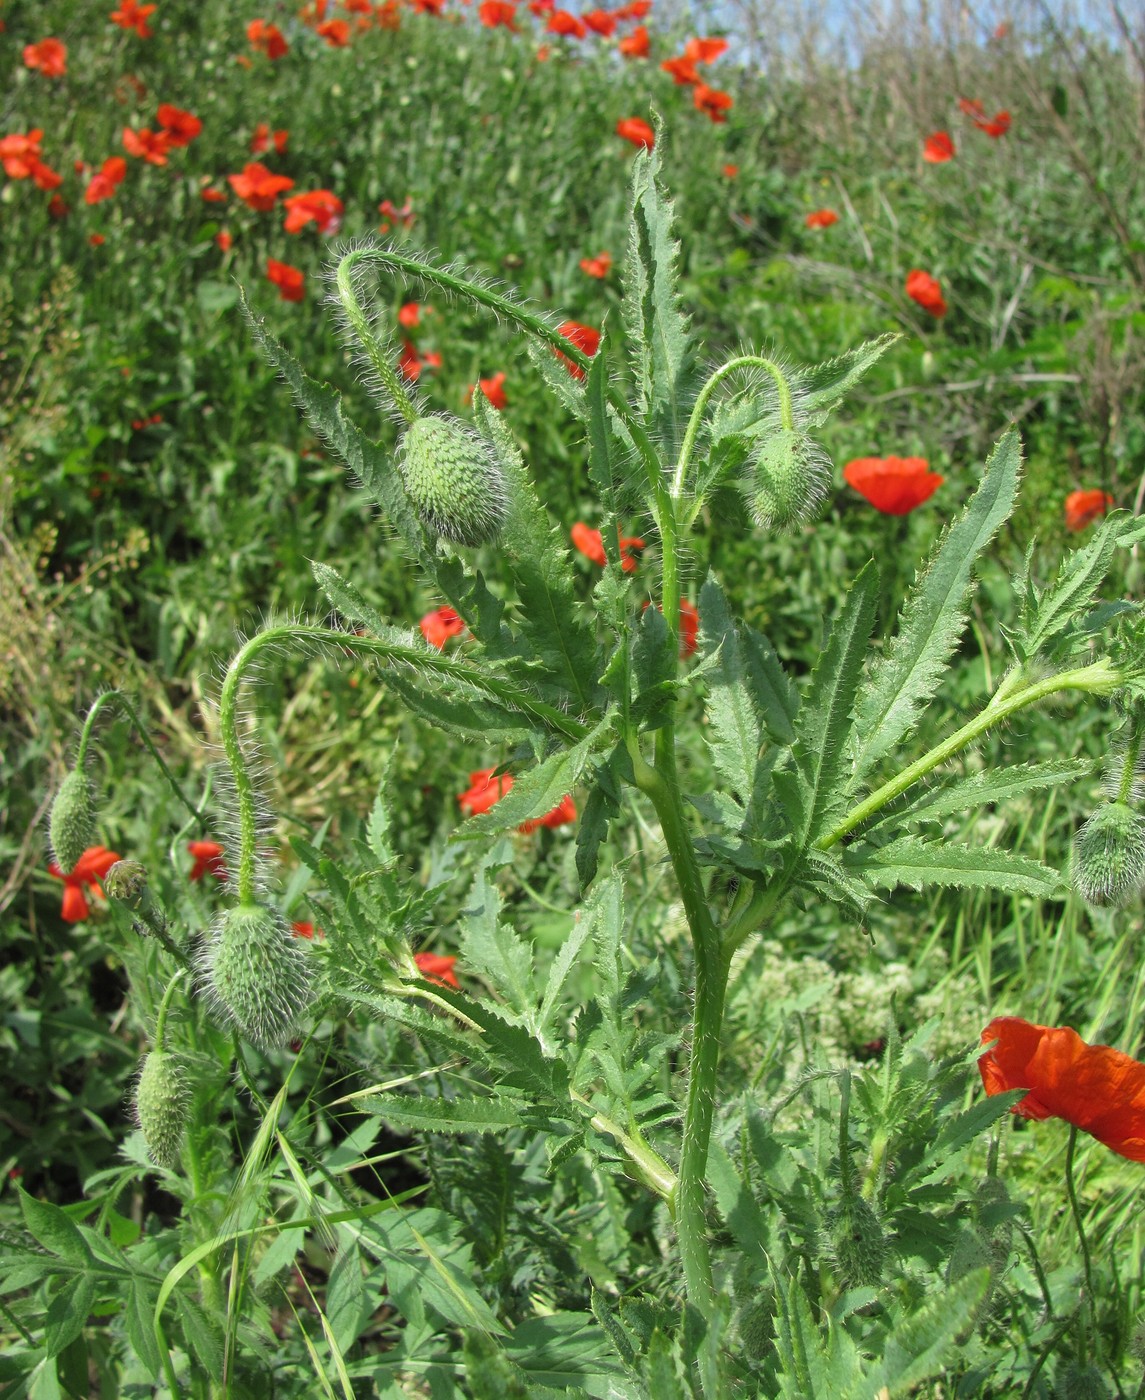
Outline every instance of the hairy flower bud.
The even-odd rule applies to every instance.
[[[407,494],[426,528],[454,543],[475,546],[494,540],[503,525],[507,514],[506,485],[502,471],[487,442],[457,419],[427,417],[416,419],[403,437],[400,467]]]
[[[823,499],[828,479],[829,462],[821,447],[811,437],[797,429],[781,429],[763,440],[749,464],[751,475],[746,484],[753,516],[757,524],[764,528],[792,528],[811,519],[817,511]]]
[[[111,866],[103,880],[104,893],[111,899],[124,904],[130,909],[138,909],[148,894],[146,868],[139,862],[131,860],[120,860]]]
[[[1122,801],[1105,803],[1086,820],[1076,837],[1073,875],[1075,886],[1084,899],[1093,904],[1123,905],[1140,889],[1145,878],[1145,820]]]
[[[861,1196],[848,1196],[828,1213],[825,1251],[837,1271],[844,1286],[848,1288],[876,1285],[882,1278],[886,1252],[886,1239],[881,1225],[872,1207]]]
[[[66,875],[71,873],[84,851],[94,844],[94,821],[91,783],[81,768],[70,770],[63,781],[52,804],[49,819],[49,832],[51,845],[61,871]]]
[[[1101,1373],[1096,1367],[1073,1361],[1066,1364],[1060,1369],[1054,1390],[1055,1400],[1108,1400],[1109,1392]]]
[[[221,915],[210,932],[201,960],[209,997],[219,1015],[237,1027],[241,1034],[255,1045],[268,1049],[293,1039],[300,1019],[313,999],[312,980],[303,940],[295,939],[290,925],[281,914],[261,904],[232,906]]]
[[[175,1057],[164,1051],[154,1050],[144,1058],[135,1090],[135,1108],[136,1118],[143,1132],[149,1155],[157,1167],[169,1168],[175,1163],[182,1143],[186,1118],[187,1099],[183,1076]]]

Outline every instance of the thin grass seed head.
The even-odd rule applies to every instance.
[[[1145,884],[1145,820],[1125,803],[1116,801],[1103,804],[1083,824],[1075,841],[1073,876],[1075,886],[1084,899],[1091,904],[1120,906],[1128,902]]]
[[[399,466],[407,494],[425,528],[455,544],[477,546],[495,540],[505,522],[508,510],[506,477],[491,444],[459,420],[446,417],[420,417],[403,436]]]
[[[187,1093],[183,1074],[175,1057],[167,1052],[154,1049],[144,1058],[135,1088],[135,1116],[144,1136],[149,1156],[156,1166],[169,1169],[177,1160],[183,1139],[187,1114]]]
[[[85,772],[80,768],[75,768],[66,775],[52,803],[49,818],[49,835],[56,862],[65,875],[70,874],[86,849],[94,844],[95,829],[92,786]]]
[[[290,924],[279,912],[261,904],[236,905],[224,911],[212,927],[201,958],[201,970],[209,999],[216,1014],[234,1027],[253,1044],[261,1048],[275,1048],[293,1039],[300,1021],[314,997],[312,976],[303,940],[295,938]]]

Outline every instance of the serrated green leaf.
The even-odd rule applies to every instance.
[[[969,776],[945,782],[923,793],[905,808],[893,811],[896,824],[918,820],[931,820],[976,809],[984,805],[1004,802],[1029,792],[1052,786],[1070,783],[1093,773],[1094,762],[1087,759],[1065,759],[1041,763],[1014,765],[999,769],[987,769]]]
[[[891,346],[901,338],[897,333],[890,333],[869,341],[841,356],[808,369],[799,370],[793,376],[793,388],[798,400],[800,414],[807,427],[818,426],[832,414],[847,395]]]
[[[600,848],[606,837],[610,823],[619,813],[619,785],[616,774],[618,754],[625,754],[622,744],[605,762],[594,767],[588,780],[591,784],[589,795],[582,808],[578,823],[576,842],[576,866],[581,889],[586,889],[596,876]]]
[[[330,1271],[325,1298],[326,1316],[337,1350],[344,1354],[353,1345],[366,1321],[370,1307],[370,1301],[363,1278],[361,1254],[357,1242],[352,1239],[339,1253]]]
[[[224,1355],[222,1334],[217,1320],[210,1317],[199,1304],[184,1293],[177,1291],[175,1298],[184,1338],[194,1358],[212,1380],[222,1381]]]
[[[1062,889],[1062,876],[1038,861],[1005,850],[945,843],[929,844],[914,836],[905,836],[880,849],[853,847],[847,850],[844,866],[876,887],[893,888],[900,885],[917,890],[929,885],[970,888],[990,888],[1015,891],[1042,898],[1051,898]]]
[[[592,931],[590,923],[582,914],[574,919],[573,927],[556,954],[551,965],[544,995],[537,1017],[537,1028],[543,1032],[549,1027],[569,977],[584,946]]]
[[[614,717],[609,715],[578,743],[556,752],[515,779],[512,789],[485,813],[468,819],[458,833],[464,838],[504,831],[552,811],[575,786],[589,758],[611,742]]]
[[[357,1102],[360,1111],[374,1113],[395,1129],[412,1133],[500,1133],[523,1126],[521,1110],[505,1097],[471,1097],[449,1099],[397,1094],[384,1096],[370,1096]]]
[[[972,1271],[953,1285],[930,1297],[914,1310],[909,1318],[897,1325],[886,1341],[881,1362],[867,1378],[875,1390],[886,1387],[892,1400],[914,1394],[916,1386],[938,1374],[958,1338],[970,1329],[990,1282],[990,1271],[984,1268]]]
[[[744,673],[752,692],[759,714],[771,737],[778,743],[789,744],[795,739],[795,725],[800,703],[798,691],[766,637],[750,628],[743,627],[741,633]]]
[[[717,1207],[737,1243],[742,1254],[762,1264],[767,1254],[769,1242],[769,1234],[766,1223],[753,1195],[743,1180],[730,1155],[718,1141],[710,1143],[707,1170],[707,1181],[712,1190]]]
[[[153,1320],[155,1301],[155,1290],[147,1285],[142,1279],[134,1278],[129,1288],[124,1312],[128,1342],[138,1359],[146,1368],[153,1379],[157,1378],[163,1363],[159,1344],[154,1331]]]
[[[31,1196],[18,1187],[20,1203],[26,1228],[35,1240],[51,1253],[72,1264],[83,1266],[95,1265],[92,1253],[80,1230],[67,1214],[58,1206]]]
[[[700,593],[701,648],[714,662],[703,673],[708,690],[704,708],[709,722],[705,737],[715,766],[746,806],[752,796],[762,736],[762,727],[753,696],[746,682],[739,635],[722,590],[710,574]]]
[[[985,466],[982,482],[960,517],[944,531],[923,574],[916,583],[901,612],[898,628],[885,657],[874,665],[858,699],[850,747],[852,769],[846,791],[854,791],[878,761],[912,729],[917,715],[936,691],[966,622],[965,602],[974,563],[1009,516],[1014,505],[1021,463],[1020,439],[1015,429],[1002,436]]]
[[[56,1358],[81,1334],[91,1312],[97,1293],[97,1277],[92,1274],[82,1274],[77,1277],[67,1279],[51,1299],[44,1323],[44,1344],[48,1358]]]
[[[538,998],[533,977],[534,952],[507,922],[500,919],[501,903],[499,891],[489,878],[487,866],[482,865],[469,892],[461,919],[462,935],[461,951],[465,965],[486,976],[514,1012],[525,1018],[532,1018]]]

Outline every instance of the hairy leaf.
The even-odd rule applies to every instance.
[[[850,848],[843,862],[848,870],[861,876],[874,886],[890,889],[900,885],[918,890],[927,885],[1012,890],[1043,898],[1051,898],[1061,889],[1061,875],[1038,861],[1004,850],[939,842],[930,845],[913,836],[905,836],[882,848]]]
[[[1095,764],[1089,759],[1063,759],[1055,761],[1010,766],[996,770],[987,769],[969,776],[946,781],[924,792],[905,808],[892,811],[895,824],[919,820],[932,820],[978,808],[987,804],[1009,801],[1018,796],[1047,787],[1071,783],[1092,773]]]
[[[521,1126],[523,1121],[518,1107],[506,1096],[467,1097],[454,1099],[432,1098],[423,1094],[394,1095],[371,1096],[357,1102],[357,1107],[363,1112],[375,1113],[398,1130],[413,1133],[500,1133]]]
[[[762,736],[762,726],[753,695],[746,681],[743,653],[738,632],[723,593],[713,576],[709,575],[700,593],[701,645],[706,656],[712,657],[714,663],[705,670],[707,693],[705,708],[709,723],[705,737],[715,766],[746,807],[752,796]]]

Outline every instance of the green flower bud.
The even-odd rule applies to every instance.
[[[94,816],[91,784],[82,769],[70,770],[59,789],[51,806],[49,821],[50,842],[58,865],[65,875],[70,874],[86,849],[94,844]]]
[[[737,1328],[744,1353],[751,1361],[760,1361],[766,1358],[773,1348],[774,1329],[774,1307],[770,1296],[764,1295],[744,1307],[738,1315]]]
[[[824,497],[829,476],[829,461],[820,446],[806,434],[796,429],[781,429],[763,440],[750,463],[751,475],[746,484],[753,517],[761,528],[791,529],[813,518]]]
[[[148,894],[146,869],[139,861],[120,860],[111,866],[103,880],[104,893],[110,898],[124,904],[130,909],[139,909]]]
[[[1055,1400],[1109,1400],[1109,1391],[1099,1370],[1095,1367],[1074,1362],[1069,1362],[1060,1370],[1054,1389]]]
[[[1128,902],[1145,882],[1145,820],[1123,802],[1115,801],[1098,808],[1083,825],[1076,838],[1073,877],[1076,888],[1088,903],[1120,905]]]
[[[313,1000],[312,978],[303,940],[294,937],[289,923],[276,911],[259,904],[234,906],[223,913],[211,930],[200,962],[210,999],[221,1018],[233,1024],[248,1041],[263,1048],[277,1047],[293,1038],[300,1019]]]
[[[182,1143],[186,1119],[187,1099],[183,1076],[175,1058],[167,1052],[154,1050],[144,1058],[135,1091],[135,1112],[137,1121],[143,1132],[149,1155],[157,1167],[168,1168],[174,1165]]]
[[[828,1213],[825,1252],[835,1268],[844,1287],[874,1286],[882,1280],[886,1253],[886,1238],[880,1222],[871,1206],[861,1196],[849,1196]]]
[[[507,512],[506,483],[501,469],[489,445],[479,435],[454,418],[422,417],[413,422],[403,438],[400,468],[407,493],[426,529],[454,543],[475,546],[494,540],[505,521]]]

